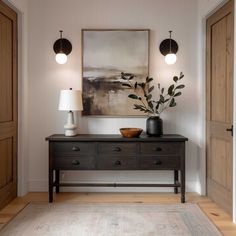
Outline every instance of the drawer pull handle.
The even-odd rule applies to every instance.
[[[115,163],[116,166],[120,166],[121,165],[121,161],[117,160]]]
[[[153,148],[153,151],[157,151],[158,152],[162,151],[162,148],[158,147]]]
[[[121,148],[119,147],[115,147],[113,150],[113,151],[118,152],[122,151],[121,150]]]
[[[73,146],[72,149],[72,151],[80,151],[80,148],[75,146]]]
[[[80,165],[80,162],[77,160],[73,160],[72,163],[72,165],[76,166]]]
[[[161,165],[162,163],[162,162],[158,160],[154,162],[154,165]]]

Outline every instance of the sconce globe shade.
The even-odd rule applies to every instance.
[[[165,62],[169,65],[175,64],[177,60],[177,58],[176,54],[172,53],[168,54],[165,56]]]
[[[65,64],[67,61],[67,55],[63,53],[57,53],[55,57],[56,62],[59,64]]]

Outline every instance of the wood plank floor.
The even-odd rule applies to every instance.
[[[62,193],[54,195],[54,202],[70,202],[87,203],[85,202],[94,203],[106,203],[115,202],[120,203],[124,202],[139,203],[153,203],[170,204],[179,203],[180,199],[179,194],[177,195],[170,193]],[[218,206],[207,197],[201,196],[195,193],[187,193],[187,202],[192,203],[197,203],[200,207],[210,219],[223,234],[227,236],[236,236],[236,225],[232,223],[231,217],[226,213]],[[29,193],[23,197],[19,197],[15,199],[8,205],[4,209],[0,211],[0,228],[1,228],[22,210],[28,203],[33,202],[48,202],[48,193]]]

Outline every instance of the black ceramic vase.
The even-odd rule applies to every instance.
[[[146,121],[146,132],[148,136],[159,136],[163,135],[163,123],[162,119],[158,116],[150,116]]]

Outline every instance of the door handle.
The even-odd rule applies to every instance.
[[[231,128],[227,128],[226,131],[231,132],[231,136],[233,136],[233,126],[232,124]]]

